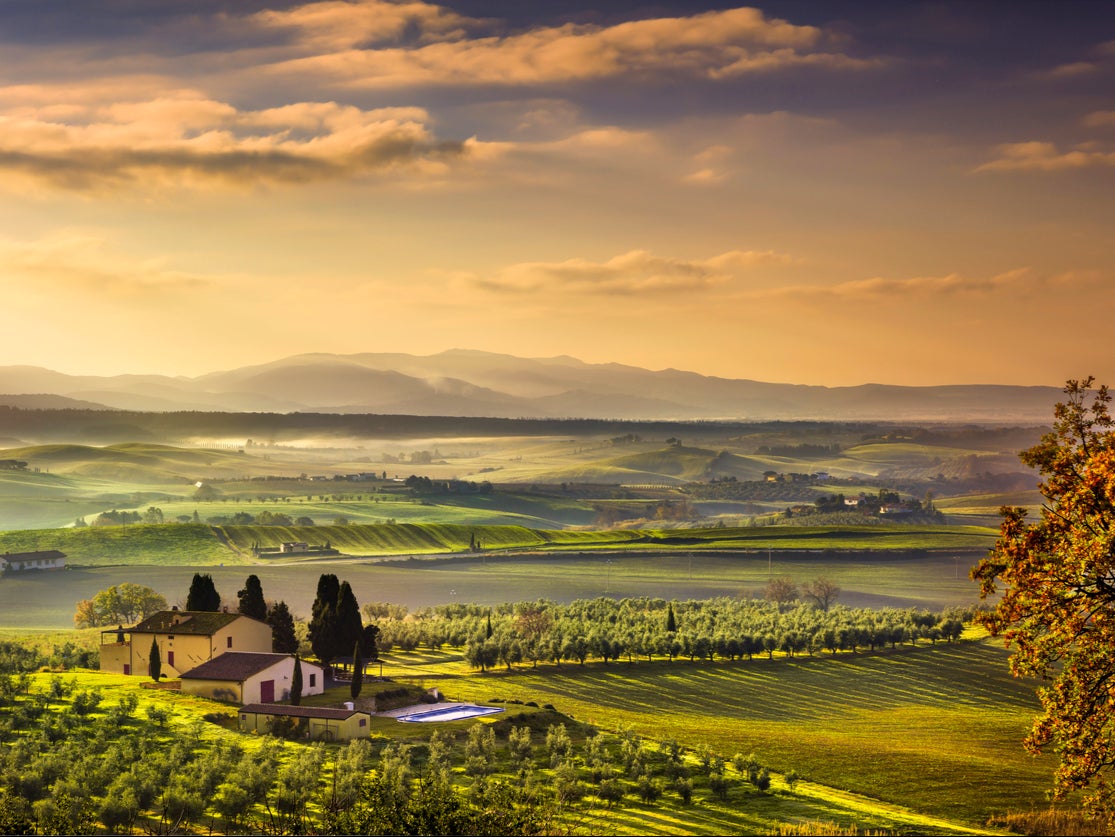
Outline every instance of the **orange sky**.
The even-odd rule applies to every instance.
[[[323,0],[310,4],[168,0],[139,14],[91,0],[77,11],[60,0],[14,0],[0,9],[0,219],[0,277],[5,313],[0,363],[40,365],[71,373],[201,374],[309,351],[432,353],[455,347],[689,370],[726,377],[819,384],[1059,383],[1090,374],[1115,383],[1109,321],[1115,313],[1115,15],[1110,4],[1013,5],[1009,22],[990,4],[770,4],[756,9],[686,3],[543,4],[545,14],[507,4]]]

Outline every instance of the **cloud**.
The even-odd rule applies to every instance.
[[[824,305],[839,301],[855,303],[914,300],[921,306],[926,300],[941,301],[947,297],[1008,295],[1015,298],[1045,291],[1065,291],[1103,286],[1102,276],[1094,271],[1068,271],[1045,275],[1028,268],[1020,268],[986,277],[971,277],[956,273],[940,276],[914,277],[898,279],[877,277],[848,281],[832,285],[798,285],[759,290],[745,294],[753,298],[797,298]]]
[[[1088,127],[1106,127],[1115,126],[1115,111],[1096,111],[1087,115],[1081,122]]]
[[[67,189],[84,190],[112,187],[244,185],[309,182],[399,171],[422,174],[444,174],[450,162],[478,149],[476,143],[438,141],[429,132],[427,112],[417,108],[389,108],[368,110],[331,103],[299,103],[264,110],[242,111],[227,103],[215,101],[193,91],[177,91],[158,98],[105,104],[59,103],[35,107],[26,104],[0,115],[0,171]]]
[[[363,0],[359,2],[342,2],[338,0],[326,0],[326,2],[311,3],[287,10],[266,10],[251,16],[251,21],[260,27],[288,30],[297,41],[313,49],[334,51],[408,39],[420,42],[462,38],[482,21],[460,15],[447,8],[421,2],[386,2],[382,0]]]
[[[102,236],[83,232],[67,232],[63,231],[32,241],[0,240],[0,267],[9,277],[20,276],[38,294],[53,296],[62,291],[95,297],[99,301],[124,298],[129,305],[145,298],[156,305],[169,294],[194,293],[212,285],[213,278],[168,269],[161,260],[143,260],[121,253]]]
[[[882,62],[855,58],[829,49],[829,40],[821,29],[766,18],[759,9],[745,8],[708,12],[686,17],[644,19],[605,27],[571,23],[554,27],[543,27],[509,35],[466,37],[447,23],[425,34],[437,37],[433,42],[413,47],[355,48],[360,28],[367,29],[367,7],[378,3],[316,4],[296,11],[308,21],[316,5],[328,6],[329,26],[304,24],[307,38],[323,31],[344,31],[343,17],[354,20],[352,31],[342,36],[321,36],[336,50],[276,63],[269,68],[270,73],[322,76],[354,87],[375,88],[426,86],[504,86],[583,82],[614,77],[669,74],[718,79],[799,66],[811,66],[842,70],[878,67]],[[382,27],[374,26],[373,38],[381,38],[398,31],[395,14]],[[435,8],[416,3],[416,20],[429,21]],[[296,15],[285,15],[283,25],[295,25]],[[260,18],[268,25],[278,18]]]
[[[977,167],[975,172],[1002,171],[1058,171],[1115,165],[1115,150],[1098,146],[1094,143],[1080,144],[1070,151],[1060,151],[1054,143],[1031,141],[998,145],[998,158]]]
[[[543,291],[564,294],[622,295],[627,294],[669,294],[699,291],[730,281],[739,272],[759,266],[788,264],[794,261],[790,257],[770,251],[730,251],[705,260],[686,260],[661,257],[642,250],[635,250],[614,257],[604,262],[596,262],[579,258],[558,262],[528,262],[510,266],[491,278],[461,277],[471,286],[502,293],[532,293]]]

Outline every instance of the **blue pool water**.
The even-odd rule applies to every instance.
[[[455,704],[431,710],[412,714],[397,718],[401,722],[435,722],[450,721],[478,717],[503,712],[504,708],[479,706],[467,704]]]

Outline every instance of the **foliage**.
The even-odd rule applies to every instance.
[[[353,657],[352,661],[353,671],[350,683],[350,695],[354,701],[358,698],[362,690],[364,673],[364,661],[361,652],[361,644],[359,640],[354,645]]]
[[[340,591],[340,582],[335,574],[321,574],[318,581],[315,599],[312,606],[312,613],[309,625],[309,637],[312,649],[318,660],[327,664],[339,655],[336,639],[337,631],[337,617],[336,612],[337,602]]]
[[[162,675],[161,653],[158,645],[157,638],[153,636],[149,653],[149,659],[148,672],[153,681],[158,682]]]
[[[1053,428],[1039,443],[1021,454],[1022,462],[1039,470],[1044,504],[1038,521],[1028,522],[1024,508],[1004,507],[1000,535],[992,552],[972,573],[985,597],[994,594],[1000,581],[1004,591],[995,608],[981,617],[982,622],[1014,648],[1010,668],[1016,675],[1038,677],[1052,682],[1037,689],[1043,709],[1024,742],[1035,753],[1053,745],[1061,759],[1054,778],[1055,798],[1061,799],[1075,789],[1089,788],[1087,800],[1097,814],[1115,823],[1115,787],[1110,776],[1115,763],[1115,559],[1115,422],[1109,412],[1110,397],[1106,386],[1093,387],[1093,379],[1070,380],[1065,387],[1066,401],[1055,406]]]
[[[291,684],[289,703],[294,706],[300,706],[303,689],[303,674],[300,657],[296,654],[294,661],[294,666]]]
[[[221,598],[215,586],[212,576],[208,574],[195,573],[192,580],[187,597],[186,606],[186,611],[199,611],[218,612],[221,608]]]
[[[128,582],[125,582],[100,591],[89,600],[79,601],[74,617],[75,628],[83,628],[110,625],[130,625],[167,608],[167,600],[152,588]]]
[[[252,574],[247,577],[244,588],[237,593],[239,602],[238,612],[246,616],[263,621],[267,618],[268,609],[265,601],[261,582],[257,575]]]
[[[294,619],[285,601],[278,601],[267,611],[266,620],[272,629],[272,650],[276,653],[294,653],[298,651],[299,645]]]

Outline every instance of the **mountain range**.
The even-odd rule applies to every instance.
[[[30,409],[101,408],[150,412],[165,411],[367,413],[404,415],[529,418],[593,418],[638,420],[897,420],[1047,423],[1062,392],[1057,387],[994,385],[904,386],[873,384],[845,387],[810,386],[713,377],[672,369],[654,371],[615,363],[589,364],[568,356],[529,358],[469,350],[451,350],[426,357],[400,353],[302,354],[264,364],[219,371],[191,378],[154,375],[80,376],[32,366],[0,366],[0,405]]]

